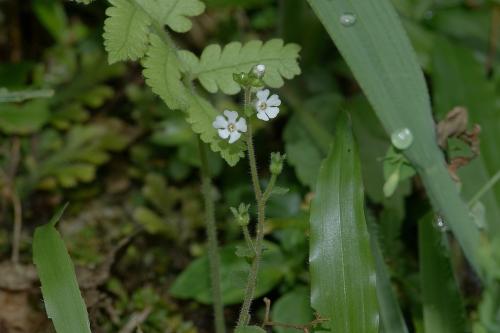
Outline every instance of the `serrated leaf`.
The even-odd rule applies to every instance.
[[[104,33],[103,35],[105,48],[108,53],[108,60],[110,64],[123,60],[136,60],[144,56],[147,49],[149,29],[151,22],[149,15],[132,2],[125,0],[110,0],[111,6],[106,11],[107,18],[104,23]]]
[[[244,157],[245,146],[243,142],[243,138],[233,144],[229,144],[226,140],[222,140],[218,135],[217,131],[212,125],[215,118],[219,114],[208,101],[198,96],[192,96],[190,102],[190,106],[187,111],[187,120],[191,125],[194,132],[200,135],[201,140],[209,145],[213,152],[220,153],[230,166],[236,165],[240,158]]]
[[[192,23],[189,17],[197,16],[203,13],[205,9],[205,4],[199,0],[138,0],[142,5],[153,18],[158,22],[169,26],[174,31],[181,33],[189,31],[192,27]]]
[[[375,280],[376,276],[364,213],[364,202],[361,175],[361,169],[357,146],[354,141],[347,114],[342,114],[339,119],[333,146],[321,167],[316,188],[316,194],[311,207],[310,267],[311,277],[311,302],[314,309],[324,318],[328,318],[331,332],[340,333],[379,333],[378,309]]]
[[[143,74],[146,79],[146,83],[152,88],[153,92],[160,96],[170,109],[185,109],[187,106],[188,94],[181,80],[180,64],[176,55],[176,51],[165,44],[157,35],[151,34],[150,39],[150,47],[143,62],[144,69]]]
[[[284,44],[283,40],[279,39],[272,39],[265,43],[256,40],[248,42],[243,45],[239,42],[234,42],[230,43],[223,48],[219,45],[215,44],[210,45],[205,48],[199,59],[192,53],[188,51],[180,51],[179,55],[187,66],[189,71],[193,78],[197,78],[205,89],[213,94],[219,90],[227,94],[235,94],[239,92],[241,88],[233,79],[233,73],[247,72],[254,66],[258,64],[263,64],[267,67],[263,80],[268,87],[275,88],[280,88],[284,83],[283,78],[290,79],[301,73],[298,61],[300,47],[296,44]]]
[[[75,273],[74,267],[61,236],[55,228],[55,225],[61,216],[64,208],[57,212],[49,223],[36,229],[33,244],[33,258],[41,283],[41,287],[47,314],[52,320],[57,332],[62,333],[72,332],[75,333],[90,333],[90,326],[85,304],[81,295]]]

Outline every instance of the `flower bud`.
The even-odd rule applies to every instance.
[[[278,152],[276,153],[271,153],[270,172],[274,175],[278,175],[282,172],[284,161],[286,157],[286,154],[282,154]]]
[[[253,74],[259,79],[263,77],[265,73],[266,67],[264,64],[259,64],[255,66],[254,66],[253,70]]]
[[[239,225],[243,227],[248,225],[250,221],[250,217],[248,212],[250,205],[246,205],[242,203],[241,203],[237,209],[233,207],[229,207],[234,216],[238,225]]]

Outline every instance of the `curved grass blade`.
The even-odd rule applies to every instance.
[[[476,272],[481,273],[477,251],[480,242],[479,233],[471,218],[467,207],[459,195],[457,189],[446,168],[444,158],[437,145],[434,123],[431,114],[430,102],[423,75],[414,52],[397,14],[389,0],[368,1],[364,0],[307,0],[342,54],[369,100],[387,132],[393,134],[397,133],[403,129],[408,129],[413,139],[409,140],[410,146],[403,151],[419,172],[426,187],[429,196],[436,210],[445,217]]]
[[[432,215],[429,214],[419,221],[419,249],[420,271],[420,278],[423,300],[424,323],[425,333],[447,333],[466,332],[465,321],[465,312],[461,298],[451,268],[449,259],[445,254],[445,247],[442,246],[443,237],[433,225]]]
[[[326,159],[322,164],[316,187],[317,191],[311,210],[310,266],[311,276],[311,302],[313,307],[322,317],[327,318],[331,332],[340,333],[378,333],[379,320],[375,280],[376,276],[365,219],[360,163],[357,148],[354,141],[347,114],[342,113],[339,118],[335,142]]]
[[[55,227],[56,224],[61,217],[67,205],[57,212],[48,224],[37,228],[35,232],[33,246],[34,261],[40,278],[42,292],[48,317],[52,319],[54,325],[58,333],[91,333],[86,307],[81,295],[78,285],[73,264],[62,239]]]

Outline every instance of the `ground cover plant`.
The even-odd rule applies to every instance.
[[[33,0],[27,1],[3,0],[0,6],[0,332],[43,332],[72,333],[105,332],[355,332],[462,332],[485,333],[500,332],[500,158],[499,154],[500,80],[497,48],[500,37],[500,2],[483,0],[203,0]]]

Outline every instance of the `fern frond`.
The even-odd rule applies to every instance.
[[[192,23],[188,17],[197,16],[203,13],[205,9],[204,3],[199,0],[136,0],[144,10],[157,22],[163,25],[168,25],[173,30],[181,33],[189,31],[192,27]]]
[[[155,34],[150,34],[150,46],[143,61],[143,74],[146,79],[146,83],[152,88],[153,92],[160,96],[170,109],[186,109],[188,105],[188,94],[186,89],[181,80],[180,64],[176,56],[176,51],[168,46]]]
[[[234,166],[244,155],[245,147],[242,139],[235,143],[231,144],[219,137],[216,130],[212,125],[212,123],[216,117],[219,114],[208,101],[198,96],[192,96],[190,100],[190,106],[187,111],[187,122],[191,124],[192,128],[195,133],[199,134],[202,141],[210,145],[211,150],[215,152],[219,152],[230,166]]]
[[[104,33],[103,35],[105,48],[108,53],[108,60],[110,64],[126,59],[136,60],[144,56],[147,49],[148,35],[151,22],[149,15],[136,5],[127,0],[110,0],[111,6],[105,11],[108,17],[105,21],[104,26]]]
[[[213,94],[219,90],[227,94],[235,94],[239,92],[241,88],[233,79],[233,73],[244,72],[248,71],[257,64],[264,64],[266,67],[266,72],[263,79],[267,86],[274,88],[280,88],[284,83],[283,78],[290,79],[301,73],[298,61],[300,47],[296,44],[286,44],[280,39],[272,39],[265,43],[255,40],[247,43],[243,45],[238,42],[233,42],[227,45],[222,49],[219,45],[213,44],[206,47],[199,59],[192,53],[188,51],[180,51],[179,56],[186,65],[193,78],[197,78],[205,89]]]

